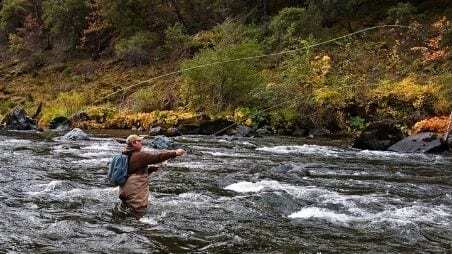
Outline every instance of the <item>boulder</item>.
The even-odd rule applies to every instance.
[[[446,151],[448,149],[447,145],[443,142],[442,137],[436,133],[430,132],[422,132],[424,133],[419,133],[415,135],[410,136],[404,139],[389,147],[387,150],[402,153],[437,153]]]
[[[331,135],[331,132],[328,130],[324,128],[317,128],[309,130],[308,136],[311,138],[318,137],[325,137]]]
[[[256,134],[261,136],[270,135],[272,134],[271,127],[269,126],[263,126],[263,127],[256,130]]]
[[[252,135],[252,129],[249,127],[243,125],[239,125],[236,129],[235,131],[235,135],[237,135],[243,137],[248,137]]]
[[[361,133],[358,138],[355,139],[353,146],[355,148],[361,149],[376,150],[387,150],[391,146],[404,138],[405,136],[402,131],[399,127],[397,127],[396,123],[392,121],[380,121],[369,124]]]
[[[4,126],[6,129],[17,130],[36,130],[37,126],[36,120],[33,119],[29,117],[23,108],[19,106],[17,106],[8,112],[2,120],[0,124],[0,126]]]
[[[163,128],[159,126],[155,126],[157,127],[151,127],[149,130],[149,135],[152,136],[161,135],[163,132]]]
[[[179,128],[173,127],[171,127],[167,129],[165,133],[167,134],[165,135],[170,137],[179,136],[180,134],[180,133],[178,129]]]
[[[69,130],[70,126],[70,122],[68,118],[63,116],[59,116],[52,119],[49,124],[49,129],[65,130]]]
[[[165,136],[155,136],[151,141],[147,142],[146,141],[146,145],[156,149],[169,149],[174,147],[175,145],[173,141],[169,138]]]
[[[74,141],[79,140],[89,140],[89,138],[88,134],[87,134],[80,129],[76,128],[74,128],[74,129],[67,133],[63,136],[63,139],[68,140]]]

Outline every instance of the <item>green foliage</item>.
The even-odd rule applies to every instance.
[[[146,32],[140,32],[132,36],[121,40],[115,45],[115,52],[118,57],[126,62],[131,65],[136,66],[142,65],[150,63],[151,59],[150,52],[150,48],[155,45],[158,39],[156,35],[152,33]]]
[[[412,78],[407,78],[399,82],[392,82],[386,81],[371,91],[370,92],[371,103],[374,103],[379,106],[378,112],[380,117],[388,117],[401,119],[415,115],[431,115],[437,113],[444,113],[442,108],[438,107],[438,106],[446,104],[440,96],[440,92],[441,86],[437,84],[423,84]]]
[[[41,125],[47,125],[54,117],[61,116],[69,117],[73,114],[78,112],[85,108],[88,102],[86,97],[82,94],[77,92],[70,92],[66,93],[61,93],[54,101],[50,103],[50,105],[45,106],[40,121],[39,121]]]
[[[156,110],[161,110],[165,109],[165,96],[163,95],[164,91],[157,88],[152,88],[148,89],[142,89],[133,94],[132,101],[132,110],[135,112],[152,112]]]
[[[387,14],[389,21],[394,22],[403,23],[401,24],[406,24],[412,15],[417,11],[415,7],[411,4],[409,2],[405,3],[400,2],[395,6],[387,10]]]
[[[263,111],[257,108],[245,107],[239,107],[234,110],[234,120],[237,124],[238,123],[252,127],[258,127],[264,125],[268,120],[268,114]]]
[[[255,60],[237,61],[227,63],[217,64],[216,63],[227,60],[259,55],[263,53],[257,43],[243,43],[238,45],[231,45],[216,49],[207,49],[202,51],[191,60],[185,61],[182,67],[191,70],[183,73],[183,82],[181,94],[186,101],[189,107],[196,110],[204,110],[212,112],[218,112],[252,104],[253,99],[251,93],[254,90],[262,88],[262,78],[259,72],[258,64]],[[206,66],[202,68],[198,68],[198,66]]]
[[[356,131],[360,131],[365,129],[367,125],[365,119],[362,118],[358,116],[351,116],[349,120],[349,124],[352,129]]]
[[[291,130],[292,129],[296,127],[298,123],[301,118],[301,114],[300,113],[296,108],[290,107],[283,107],[270,113],[270,123],[273,129]]]
[[[64,40],[67,44],[69,50],[74,50],[78,44],[82,33],[86,25],[86,18],[89,12],[88,3],[86,0],[48,0],[43,2],[43,19],[45,24],[50,30],[54,37]]]
[[[153,1],[143,0],[99,0],[100,14],[105,21],[123,38],[129,37],[141,32],[145,29],[152,27],[152,25],[149,21],[149,15],[153,15],[148,12],[153,9]]]
[[[29,1],[25,0],[4,0],[2,6],[0,10],[0,29],[8,33],[14,32],[17,28],[21,26],[24,19],[30,12],[32,6]]]
[[[194,41],[199,44],[200,47],[205,48],[224,47],[228,46],[232,44],[241,44],[241,43],[258,41],[262,35],[260,30],[256,27],[251,25],[246,26],[242,23],[236,22],[229,20],[227,20],[222,23],[216,26],[209,30],[201,32],[194,36]]]
[[[168,27],[165,31],[165,36],[164,43],[162,49],[165,55],[170,56],[172,59],[185,57],[189,55],[191,48],[193,45],[192,37],[187,34],[184,28],[181,24],[177,23],[174,25]]]
[[[320,12],[312,5],[310,9],[300,8],[286,8],[280,11],[278,15],[272,18],[269,28],[272,33],[272,37],[270,38],[270,42],[273,48],[283,48],[287,47],[298,46],[301,39],[305,39],[309,36],[318,34],[322,29],[321,25],[322,19]]]

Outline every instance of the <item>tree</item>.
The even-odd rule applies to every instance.
[[[79,43],[83,31],[86,25],[86,18],[88,14],[88,5],[86,0],[46,0],[43,5],[43,16],[45,25],[49,28],[54,39],[65,41],[68,50],[74,50]]]

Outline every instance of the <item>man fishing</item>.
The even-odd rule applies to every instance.
[[[172,158],[184,155],[186,150],[181,149],[160,151],[156,152],[146,151],[142,151],[143,146],[142,141],[143,138],[137,135],[130,135],[126,141],[126,146],[122,154],[128,155],[128,177],[125,183],[119,188],[119,197],[122,202],[113,209],[113,214],[121,217],[132,216],[139,220],[144,215],[149,203],[149,186],[148,188],[149,175],[159,169],[158,167],[154,166],[149,167],[150,165],[160,163]]]

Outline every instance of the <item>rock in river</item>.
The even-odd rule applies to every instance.
[[[380,121],[372,123],[362,131],[360,135],[355,141],[353,145],[354,148],[374,150],[386,150],[392,145],[403,139],[404,135],[400,128],[396,126],[396,123],[392,121]]]
[[[80,129],[76,128],[74,128],[74,129],[67,133],[63,136],[63,139],[68,140],[73,140],[71,141],[80,140],[89,140],[89,138],[88,134],[87,134]]]
[[[37,128],[36,125],[36,120],[33,119],[29,117],[23,108],[19,106],[18,106],[14,108],[9,112],[7,114],[3,119],[0,124],[0,126],[3,126],[8,129],[15,130],[34,130]]]
[[[388,148],[387,150],[402,153],[434,153],[446,151],[448,149],[446,144],[441,140],[442,137],[436,133],[430,132],[425,132],[410,136],[400,141]]]

